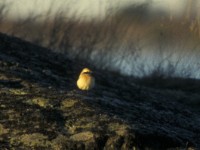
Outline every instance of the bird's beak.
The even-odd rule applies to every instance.
[[[88,74],[93,75],[93,72],[91,71],[89,72],[88,73]]]

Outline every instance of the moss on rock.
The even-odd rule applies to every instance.
[[[44,108],[48,107],[52,107],[51,103],[50,105],[49,103],[49,99],[47,99],[40,97],[36,97],[38,98],[33,98],[32,101],[33,103],[39,105],[40,107],[44,107]]]
[[[12,140],[12,143],[16,144],[16,145],[21,143],[22,144],[25,146],[32,147],[49,147],[51,146],[51,142],[48,139],[48,137],[40,133],[34,133],[32,134],[24,134],[20,136],[16,137],[15,136]]]
[[[85,131],[85,132],[78,133],[71,136],[70,137],[71,140],[76,141],[89,141],[93,139],[94,139],[94,134],[93,133],[89,131]]]
[[[127,133],[128,127],[129,129],[128,125],[124,124],[121,124],[117,122],[118,123],[110,123],[108,126],[109,130],[115,132],[117,135],[122,136],[126,135]]]
[[[50,103],[50,99],[45,98],[41,97],[34,97],[36,98],[29,99],[24,102],[30,105],[37,105],[43,108],[51,108],[54,106]]]
[[[9,129],[5,128],[1,123],[0,125],[0,135],[1,135],[5,134],[9,132]]]
[[[56,150],[65,149],[66,145],[68,144],[69,140],[66,136],[62,135],[58,135],[56,138],[51,141],[52,143],[52,148]]]
[[[74,106],[78,101],[73,99],[64,99],[66,100],[62,101],[62,104],[61,109],[69,108]]]
[[[27,95],[28,93],[28,92],[21,89],[9,89],[9,92],[14,95]]]

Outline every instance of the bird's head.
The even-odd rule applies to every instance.
[[[86,73],[87,74],[91,74],[93,72],[88,68],[84,68],[81,73],[82,74]]]

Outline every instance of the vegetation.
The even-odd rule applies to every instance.
[[[15,21],[11,20],[7,20],[4,18],[6,11],[6,6],[2,5],[0,12],[1,12],[1,18],[0,31],[12,35],[19,37],[51,49],[54,51],[64,53],[71,58],[77,58],[82,59],[86,62],[93,62],[97,67],[116,71],[125,74],[142,77],[153,76],[174,77],[195,78],[199,78],[199,66],[197,60],[200,52],[199,47],[200,40],[199,35],[198,16],[194,16],[195,20],[191,20],[186,17],[185,16],[173,19],[161,13],[163,15],[150,14],[148,8],[148,4],[135,5],[116,12],[116,11],[109,12],[109,14],[105,19],[99,20],[91,20],[87,21],[66,17],[62,11],[58,12],[54,17],[51,17],[47,14],[51,12],[51,8],[47,13],[45,19],[41,19],[41,16],[35,16],[33,13],[27,18]],[[191,13],[188,9],[187,16]]]

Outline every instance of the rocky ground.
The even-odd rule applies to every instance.
[[[197,92],[191,92],[179,90],[162,89],[147,87],[135,83],[135,79],[119,75],[115,73],[97,69],[90,65],[77,60],[70,60],[62,54],[53,53],[51,51],[13,37],[0,34],[0,149],[54,149],[58,150],[73,149],[114,149],[132,149],[136,150],[149,149],[171,149],[200,149],[200,94]],[[75,84],[82,67],[90,67],[95,73],[97,85],[94,89],[88,92],[79,91]]]

